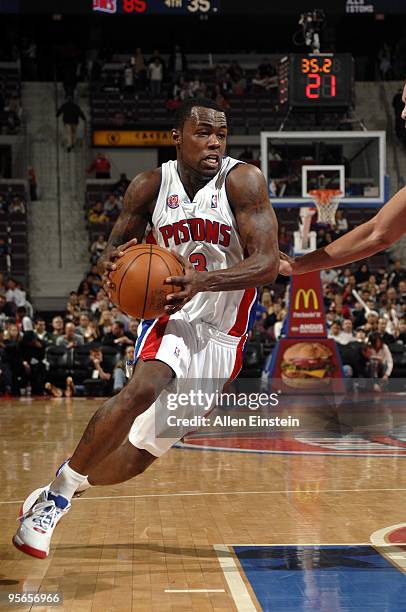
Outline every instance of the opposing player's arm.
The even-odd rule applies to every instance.
[[[102,274],[109,270],[114,269],[112,261],[118,256],[118,252],[130,244],[136,241],[141,242],[145,233],[147,225],[151,218],[155,201],[159,190],[161,178],[161,173],[159,169],[156,169],[139,174],[130,184],[126,192],[122,210],[114,225],[109,237],[106,248],[99,260],[98,265],[99,270]]]
[[[199,272],[193,269],[189,264],[185,265],[185,277],[169,277],[166,282],[182,286],[182,290],[178,293],[167,295],[168,305],[166,309],[169,314],[180,308],[198,292],[239,290],[250,287],[254,287],[273,282],[278,273],[279,265],[279,255],[277,235],[277,221],[269,199],[265,180],[261,172],[252,165],[246,165],[235,168],[229,175],[227,179],[227,194],[234,211],[243,248],[247,251],[248,255],[245,259],[232,267],[220,270],[207,272]]]
[[[280,270],[282,274],[288,274],[298,275],[315,270],[326,269],[344,265],[370,256],[388,247],[399,239],[406,231],[406,188],[402,188],[389,201],[372,219],[354,229],[328,245],[303,256],[295,258],[281,257],[281,263]]]

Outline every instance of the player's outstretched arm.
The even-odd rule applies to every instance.
[[[108,239],[107,245],[105,250],[98,261],[98,266],[100,274],[106,274],[115,267],[114,260],[119,256],[119,252],[134,243],[133,240],[141,242],[143,238],[147,225],[151,218],[153,207],[160,187],[161,175],[160,168],[138,174],[130,184],[126,192],[122,209],[120,214],[115,223]]]
[[[255,287],[273,282],[278,273],[279,265],[279,253],[277,235],[277,220],[269,199],[265,180],[261,172],[255,167],[251,165],[242,165],[237,167],[227,176],[227,194],[234,211],[243,248],[248,252],[248,257],[232,267],[221,270],[206,272],[195,271],[190,265],[185,265],[185,275],[181,277],[169,277],[165,282],[182,286],[182,291],[167,296],[168,305],[165,310],[169,313],[177,311],[198,292],[239,290],[251,287]]]
[[[399,239],[406,231],[406,188],[401,188],[372,219],[361,225],[324,247],[300,257],[292,258],[281,255],[280,273],[287,275],[298,275],[317,270],[326,269],[344,265],[370,256],[388,247]]]

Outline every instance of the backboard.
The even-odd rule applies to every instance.
[[[261,165],[268,184],[271,200],[275,207],[297,207],[312,202],[307,197],[307,193],[312,189],[323,187],[342,190],[343,195],[339,202],[343,207],[352,206],[369,208],[382,206],[389,198],[388,180],[386,176],[386,143],[384,131],[329,131],[283,132],[261,132]],[[325,185],[317,184],[321,181],[325,180]]]

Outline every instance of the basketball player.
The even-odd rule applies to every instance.
[[[280,273],[284,275],[299,275],[308,272],[342,266],[373,255],[387,248],[402,237],[406,232],[406,188],[401,188],[374,217],[326,246],[300,257],[292,258],[280,252]],[[401,116],[402,120],[406,122],[406,82],[402,94],[402,99],[404,106]]]
[[[42,559],[48,555],[52,532],[60,519],[70,509],[72,496],[90,485],[108,485],[123,482],[141,473],[172,446],[186,431],[173,437],[161,437],[154,417],[166,412],[166,392],[175,382],[180,389],[189,380],[203,378],[218,386],[212,389],[221,392],[224,382],[237,376],[242,364],[242,353],[256,301],[256,287],[273,282],[278,272],[279,260],[276,219],[269,200],[266,182],[261,172],[255,167],[225,156],[227,125],[225,113],[213,100],[187,100],[178,111],[172,133],[177,152],[177,161],[169,161],[160,168],[137,175],[127,190],[123,209],[111,233],[101,266],[105,274],[115,268],[117,259],[134,240],[142,242],[150,229],[155,241],[188,261],[184,276],[166,281],[181,286],[181,292],[167,296],[166,315],[152,321],[144,321],[136,346],[137,364],[128,385],[116,396],[106,401],[91,419],[72,457],[58,470],[56,478],[48,485],[33,492],[23,504],[19,528],[13,539],[14,546],[28,554]]]

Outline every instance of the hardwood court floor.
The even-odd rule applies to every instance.
[[[361,544],[370,542],[371,534],[382,528],[406,521],[406,456],[341,456],[246,453],[175,448],[137,479],[119,486],[92,489],[86,496],[74,501],[72,510],[61,522],[54,535],[49,558],[43,561],[24,556],[11,545],[11,538],[17,526],[16,518],[20,503],[31,490],[50,481],[55,468],[70,454],[90,416],[100,404],[100,400],[26,400],[0,401],[0,477],[2,485],[0,503],[0,593],[13,592],[63,592],[64,605],[56,609],[70,611],[219,611],[261,609],[254,592],[231,549],[231,545]],[[329,612],[338,608],[319,607]],[[17,609],[29,611],[30,605]]]

